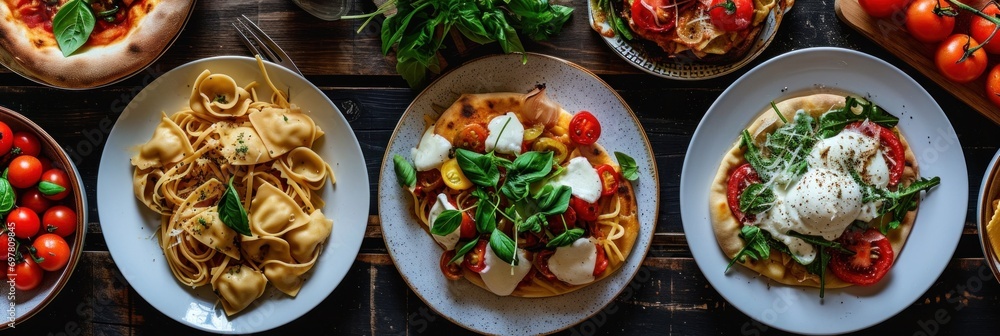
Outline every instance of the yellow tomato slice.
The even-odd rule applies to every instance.
[[[463,173],[456,159],[452,158],[441,165],[441,173],[445,184],[450,188],[456,190],[464,190],[472,187],[472,183]]]
[[[567,146],[561,142],[555,139],[547,137],[541,137],[533,144],[532,149],[540,152],[551,151],[553,152],[554,162],[558,164],[563,162],[565,160],[569,153]]]

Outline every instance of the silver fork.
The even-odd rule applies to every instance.
[[[284,51],[262,30],[252,21],[244,15],[241,15],[242,19],[238,16],[236,22],[232,23],[242,38],[242,41],[248,49],[259,55],[264,59],[285,67],[301,75],[302,73]]]

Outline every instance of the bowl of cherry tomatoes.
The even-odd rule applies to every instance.
[[[4,307],[5,313],[0,330],[13,327],[36,314],[52,301],[69,280],[80,258],[86,232],[87,215],[86,198],[80,176],[71,160],[55,140],[37,125],[19,113],[0,107],[0,214],[3,220],[0,230],[6,248],[5,285],[0,287],[10,306]]]

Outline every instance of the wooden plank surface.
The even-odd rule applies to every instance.
[[[930,78],[949,92],[968,104],[994,122],[1000,123],[1000,108],[992,103],[987,97],[985,86],[988,71],[999,62],[992,60],[985,73],[976,80],[964,84],[954,82],[941,75],[934,61],[937,45],[921,42],[913,38],[907,33],[905,25],[905,14],[899,13],[889,18],[883,19],[876,19],[868,15],[860,6],[857,0],[836,0],[835,6],[838,17],[851,27],[914,67],[924,75]],[[960,14],[956,21],[955,34],[962,33],[967,34],[971,15],[968,11],[958,10]],[[981,9],[989,0],[962,0],[965,4]]]
[[[348,116],[366,159],[372,190],[368,229],[359,255],[343,283],[314,311],[270,334],[313,333],[318,325],[321,334],[464,334],[469,333],[432,312],[404,283],[388,256],[381,235],[375,191],[382,156],[400,114],[418,92],[410,89],[395,73],[393,57],[381,55],[374,27],[355,33],[360,21],[323,21],[311,17],[286,0],[236,1],[200,1],[189,25],[166,55],[143,72],[115,86],[89,91],[59,91],[40,86],[8,72],[0,71],[0,104],[22,112],[41,125],[75,156],[87,189],[90,223],[83,261],[68,286],[50,307],[7,334],[28,335],[93,335],[200,334],[158,312],[131,289],[117,269],[107,249],[101,227],[128,224],[97,216],[97,174],[106,136],[126,104],[149,82],[178,65],[205,57],[224,55],[248,55],[229,24],[234,16],[242,13],[256,20],[289,53],[309,79],[343,110],[358,111]],[[618,91],[636,113],[653,146],[660,173],[660,211],[653,245],[633,286],[603,312],[561,334],[572,335],[680,334],[774,335],[783,333],[752,320],[727,303],[707,282],[692,258],[684,238],[679,207],[681,166],[686,154],[687,145],[703,114],[728,85],[752,67],[781,53],[813,46],[835,46],[864,51],[889,62],[915,77],[945,110],[960,138],[960,146],[946,146],[946,150],[963,150],[969,170],[969,197],[974,200],[987,163],[997,149],[1000,127],[920,73],[915,68],[836,18],[833,1],[798,1],[788,15],[770,47],[745,69],[713,80],[690,82],[672,81],[646,75],[617,57],[586,23],[586,0],[557,0],[577,9],[563,33],[551,41],[526,43],[527,50],[561,57],[591,69]],[[952,262],[920,299],[900,314],[859,334],[992,334],[1000,311],[1000,286],[985,271],[975,229],[975,206],[967,206],[966,228]],[[456,47],[452,43],[442,52],[450,69],[476,57],[500,51],[495,45]],[[355,12],[372,11],[374,6],[358,0]]]

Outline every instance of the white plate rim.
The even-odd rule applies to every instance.
[[[578,316],[575,322],[544,330],[541,334],[549,334],[566,330],[581,322],[593,317],[629,287],[634,280],[652,244],[652,239],[658,222],[660,199],[660,190],[659,175],[651,143],[637,116],[621,96],[609,85],[592,72],[577,64],[554,56],[530,52],[526,52],[529,62],[541,59],[569,67],[595,79],[607,90],[613,94],[639,129],[646,148],[649,161],[649,167],[642,167],[640,162],[640,181],[654,180],[655,197],[652,223],[644,223],[640,220],[640,229],[639,236],[624,266],[611,277],[621,276],[629,264],[637,263],[634,269],[620,288],[605,302],[590,313]],[[395,177],[386,178],[388,172],[393,171],[391,155],[399,153],[390,152],[408,114],[412,113],[423,96],[427,95],[428,89],[436,85],[446,85],[449,76],[466,67],[472,67],[477,63],[490,61],[497,58],[522,57],[517,54],[479,56],[441,75],[416,96],[400,117],[387,145],[380,172],[379,195],[385,195],[383,188],[386,183],[397,183]],[[425,298],[423,293],[415,287],[407,274],[399,266],[398,259],[386,234],[386,222],[381,209],[382,197],[380,197],[380,209],[379,213],[383,236],[390,257],[407,286],[429,307],[440,316],[452,323],[472,331],[485,334],[498,334],[497,332],[474,327],[443,312]],[[568,295],[567,294],[550,298],[538,298],[526,300],[539,300],[554,299]],[[593,290],[594,286],[580,288],[577,292]],[[517,300],[523,300],[523,298],[502,297]],[[611,281],[609,277],[600,281],[605,282]],[[644,241],[640,238],[646,234]],[[461,282],[469,282],[462,278]],[[486,290],[476,287],[477,290]],[[418,237],[422,239],[430,237]]]
[[[761,302],[751,302],[755,299],[769,299],[773,309],[779,301],[787,303],[806,298],[800,306],[819,302],[818,290],[781,285],[769,286],[770,282],[761,280],[759,275],[742,267],[736,267],[725,275],[722,271],[729,260],[723,254],[713,234],[705,235],[705,226],[709,226],[707,188],[727,147],[697,160],[693,155],[686,156],[682,169],[680,190],[682,195],[706,195],[706,197],[681,197],[681,206],[683,228],[696,263],[709,282],[729,303],[751,318],[781,330],[805,334],[829,334],[853,332],[872,326],[890,318],[910,305],[932,285],[950,261],[963,230],[968,198],[968,176],[963,152],[950,121],[933,98],[914,80],[897,68],[884,61],[858,51],[832,47],[815,47],[789,52],[762,63],[742,76],[724,91],[712,105],[699,124],[687,149],[690,154],[700,146],[699,133],[706,132],[708,121],[714,116],[726,113],[717,111],[725,99],[739,90],[757,92],[765,88],[748,89],[743,83],[774,76],[774,72],[797,74],[811,74],[817,66],[802,64],[803,58],[827,56],[866,63],[894,77],[896,85],[909,88],[912,97],[918,97],[926,105],[912,104],[902,106],[903,114],[909,112],[943,119],[944,123],[937,126],[939,134],[952,144],[948,151],[934,152],[952,159],[946,162],[956,166],[945,174],[936,174],[942,177],[942,184],[924,198],[914,228],[908,239],[908,245],[917,239],[926,239],[934,226],[922,225],[931,216],[943,216],[957,224],[937,237],[936,246],[948,248],[944,253],[931,254],[929,258],[920,259],[923,272],[917,274],[916,280],[893,275],[913,271],[896,265],[910,265],[920,250],[912,248],[903,250],[897,257],[893,269],[882,283],[869,287],[855,287],[839,290],[826,290],[828,306],[857,306],[844,297],[852,297],[859,302],[883,293],[892,293],[904,286],[912,290],[903,297],[893,299],[890,306],[884,302],[876,302],[880,316],[873,318],[862,315],[849,319],[836,319],[830,318],[813,320],[803,325],[789,318],[775,318],[776,313],[805,314],[811,306],[790,311],[786,305],[783,312],[759,310]],[[932,176],[927,171],[940,171],[939,165],[928,165],[920,151],[928,147],[931,140],[916,137],[916,128],[922,127],[913,115],[900,115],[900,111],[886,107],[889,111],[899,117],[902,131],[907,137],[917,157],[922,176]],[[786,87],[768,97],[776,100],[803,94],[804,89],[830,93],[840,87],[840,83],[827,83],[820,80],[811,87]],[[780,294],[761,297],[739,294],[732,286],[755,287],[767,283],[769,292]],[[694,168],[697,161],[713,161],[710,179],[704,179]],[[759,98],[765,103],[751,113],[736,118],[745,121],[740,127],[746,127],[765,105],[768,98]],[[823,66],[860,76],[872,76],[851,73],[847,60],[840,63]],[[940,207],[946,204],[962,205],[949,209]],[[876,97],[874,101],[881,105],[885,104]],[[853,92],[871,95],[877,92]],[[776,71],[777,64],[781,64],[784,68]],[[841,302],[835,303],[831,296]]]
[[[169,310],[177,307],[169,307],[162,297],[163,288],[150,289],[136,271],[128,269],[115,257],[131,251],[117,239],[106,239],[109,250],[117,268],[134,291],[161,313],[180,323],[196,329],[222,334],[241,334],[265,331],[279,327],[301,317],[325,300],[348,274],[360,249],[366,228],[370,202],[369,197],[357,198],[356,211],[330,211],[336,201],[330,199],[342,195],[356,193],[370,195],[368,173],[362,150],[352,128],[335,104],[318,88],[302,76],[276,64],[264,61],[269,76],[278,88],[295,84],[295,91],[291,92],[290,100],[295,104],[301,98],[317,101],[319,106],[300,106],[327,133],[320,139],[322,146],[317,150],[332,167],[338,179],[335,185],[328,183],[324,186],[324,214],[334,221],[334,231],[325,243],[317,264],[306,275],[307,279],[297,297],[289,298],[269,285],[263,296],[244,311],[230,318],[225,316],[209,316],[212,320],[197,324]],[[141,90],[126,107],[116,121],[107,139],[100,163],[97,184],[98,208],[102,229],[107,237],[122,229],[115,228],[107,209],[109,193],[123,193],[140,207],[131,190],[110,190],[109,180],[115,179],[105,173],[113,165],[125,165],[131,182],[131,166],[127,162],[110,162],[108,151],[114,149],[116,133],[122,131],[124,120],[131,114],[156,114],[149,111],[137,111],[132,103],[143,98],[147,90],[162,85],[178,73],[200,66],[236,66],[254,70],[246,73],[213,72],[233,76],[241,86],[240,76],[250,76],[258,81],[258,93],[266,97],[263,92],[271,92],[262,79],[256,59],[243,56],[216,56],[192,61],[166,72]],[[331,160],[323,153],[336,145],[332,144],[332,136],[346,137],[349,149]],[[179,284],[171,275],[168,282],[175,287],[166,288],[190,296],[194,291]],[[195,77],[175,80],[185,86],[177,89],[188,93]],[[136,209],[143,216],[159,216],[146,208]],[[210,285],[197,289],[199,296],[207,292],[212,300]],[[221,313],[221,306],[215,307],[211,301],[206,303],[216,315]],[[348,165],[333,166],[348,157],[356,159]],[[291,308],[291,313],[281,314],[274,305]],[[344,131],[340,134],[331,134],[331,124]],[[154,238],[145,242],[159,250],[159,246]],[[352,189],[331,194],[331,190],[345,188],[345,183]],[[165,264],[154,259],[154,264],[167,268]],[[319,114],[313,110],[328,109],[327,113]],[[183,106],[187,101],[179,101],[177,107]],[[322,276],[317,274],[320,268],[324,269]],[[199,302],[191,302],[192,310]],[[147,138],[131,146],[141,144]],[[161,250],[157,257],[163,258]]]

